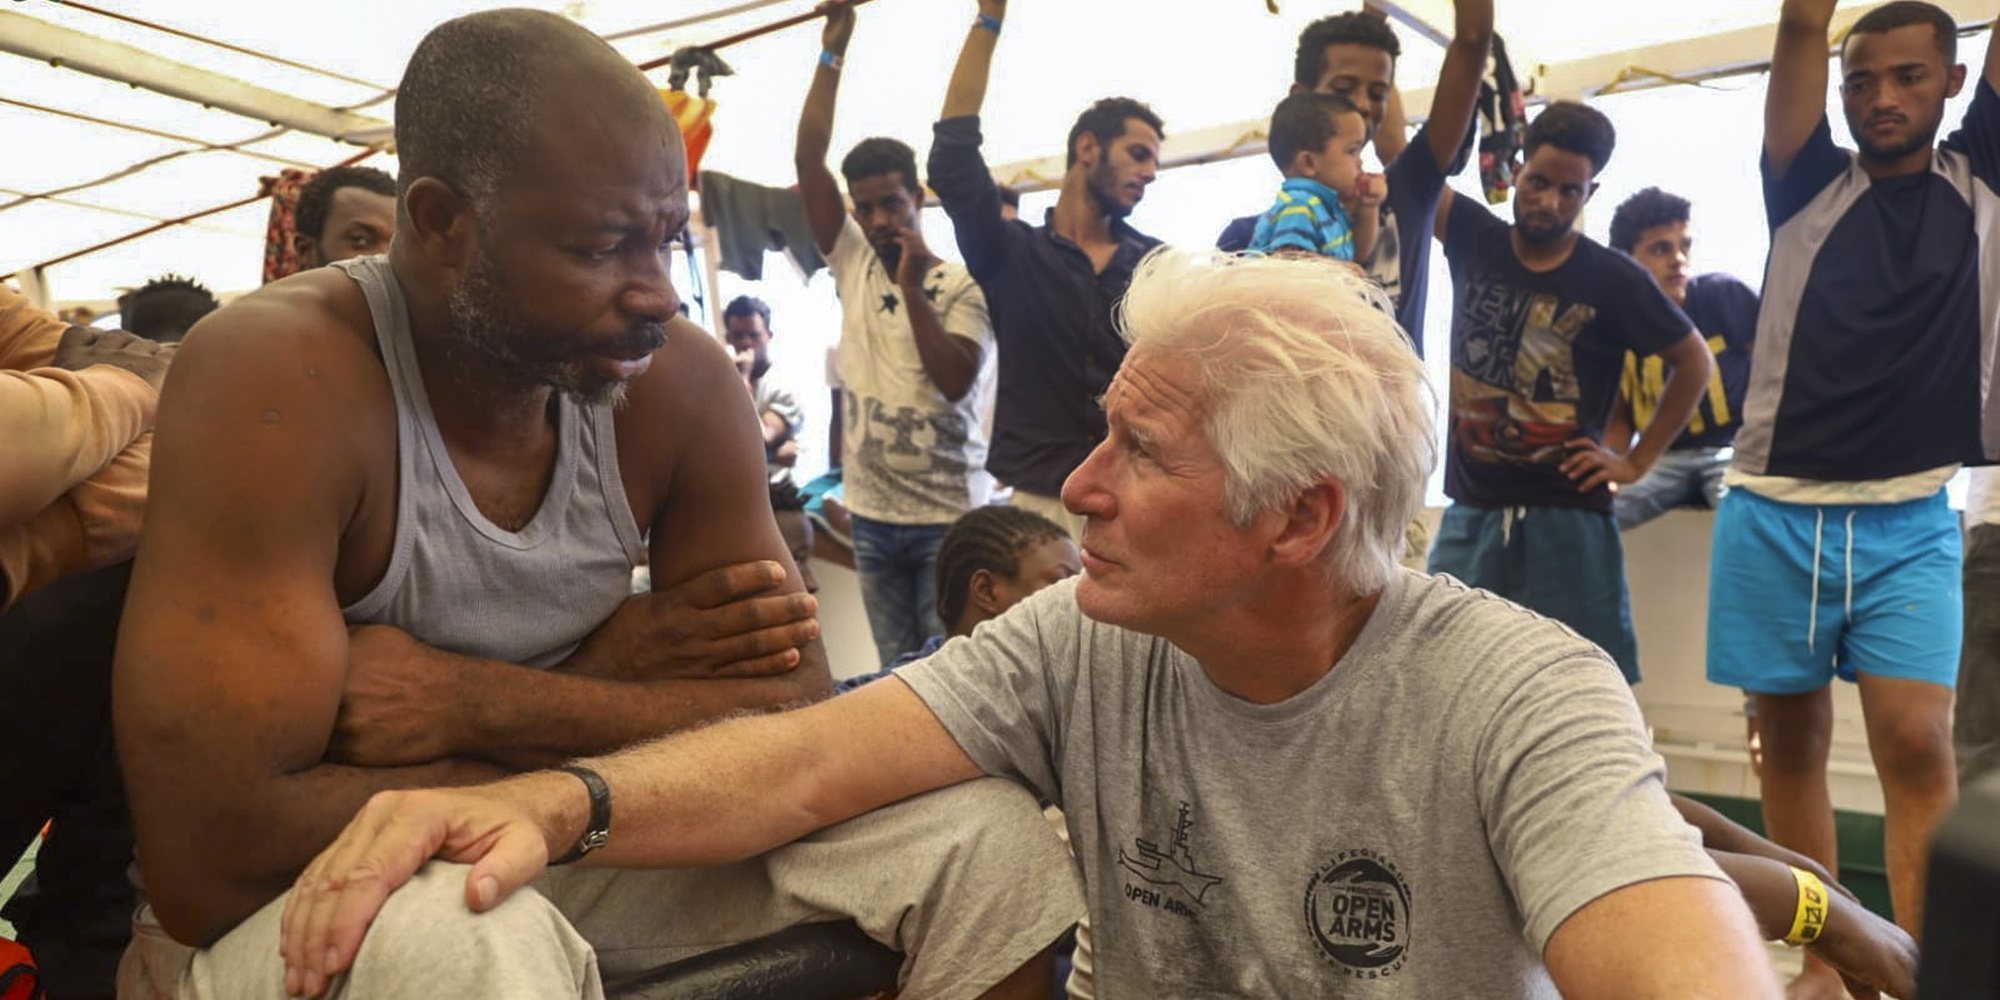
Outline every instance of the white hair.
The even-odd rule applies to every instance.
[[[1204,433],[1225,464],[1227,512],[1242,527],[1263,511],[1288,507],[1310,486],[1330,478],[1344,486],[1347,507],[1326,556],[1331,581],[1366,593],[1389,582],[1403,553],[1408,524],[1420,510],[1425,484],[1437,458],[1432,416],[1434,396],[1407,334],[1396,324],[1382,291],[1353,270],[1322,258],[1234,256],[1215,251],[1160,248],[1140,262],[1122,304],[1121,329],[1134,349],[1171,352],[1192,358],[1203,377],[1206,404]]]

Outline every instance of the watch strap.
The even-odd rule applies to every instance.
[[[562,856],[552,861],[551,865],[561,865],[575,862],[587,854],[604,846],[609,840],[611,817],[611,794],[607,783],[595,772],[579,765],[563,765],[554,769],[572,775],[582,781],[588,791],[590,803],[590,815],[584,832],[576,844]]]

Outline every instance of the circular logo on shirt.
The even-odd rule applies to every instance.
[[[1318,949],[1334,966],[1357,978],[1374,979],[1389,975],[1402,968],[1410,938],[1410,892],[1395,864],[1374,851],[1354,850],[1338,853],[1311,877],[1304,896],[1304,916]]]

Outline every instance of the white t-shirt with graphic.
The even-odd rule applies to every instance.
[[[950,523],[967,510],[987,503],[994,484],[985,469],[997,352],[984,295],[962,264],[935,263],[922,285],[947,334],[971,340],[983,349],[980,369],[970,390],[956,403],[946,398],[925,372],[902,293],[852,217],[847,217],[827,259],[843,309],[843,327],[835,363],[843,392],[843,461],[844,504],[855,514],[882,522],[912,525]]]
[[[1632,694],[1608,656],[1564,626],[1449,578],[1403,573],[1389,585],[1352,649],[1312,687],[1278,704],[1252,704],[1221,691],[1194,659],[1165,640],[1088,620],[1078,609],[1075,580],[1049,587],[929,657],[896,670],[984,772],[1018,780],[1063,809],[1086,886],[1100,997],[1340,997],[1391,1000],[1557,997],[1540,956],[1551,934],[1569,916],[1604,893],[1661,876],[1723,877],[1665,795],[1662,760],[1651,748]]]

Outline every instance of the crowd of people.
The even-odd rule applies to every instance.
[[[117,331],[64,322],[0,285],[0,437],[17,443],[0,473],[0,681],[32,714],[0,735],[0,854],[47,830],[33,890],[8,905],[54,996],[604,996],[647,971],[812,922],[845,921],[901,956],[896,992],[910,996],[1778,997],[1761,941],[1807,948],[1791,997],[1913,996],[1930,835],[1968,781],[2000,759],[2000,489],[1976,470],[1965,539],[1944,484],[1987,461],[1996,273],[1983,244],[2000,201],[2000,46],[1969,79],[1950,13],[1918,0],[1876,6],[1838,40],[1839,96],[1856,149],[1836,145],[1826,110],[1834,0],[1782,0],[1759,160],[1772,245],[1761,293],[1729,274],[1691,273],[1695,206],[1656,187],[1616,205],[1607,246],[1577,229],[1618,144],[1612,121],[1585,101],[1551,101],[1521,134],[1509,218],[1447,186],[1476,148],[1475,111],[1494,38],[1494,0],[1460,0],[1423,125],[1404,127],[1396,34],[1378,10],[1329,15],[1305,28],[1268,132],[1277,177],[1208,248],[1166,247],[1126,221],[1159,173],[1167,122],[1134,97],[1096,99],[1070,127],[1057,199],[1043,219],[1021,218],[982,154],[981,114],[1006,27],[1007,0],[977,0],[920,170],[911,144],[873,136],[828,164],[855,9],[835,0],[797,126],[797,193],[841,304],[837,465],[875,661],[836,688],[821,640],[797,466],[802,408],[770,370],[771,308],[740,296],[713,337],[685,317],[665,252],[691,220],[688,164],[675,122],[643,75],[600,39],[555,14],[497,9],[440,24],[412,52],[395,107],[399,173],[331,168],[300,192],[295,250],[307,270],[230,302],[171,274],[122,297]],[[1620,533],[1683,505],[1714,508],[1707,676],[1747,693],[1769,840],[1668,789],[1631,688],[1641,678]],[[1857,684],[1883,800],[1891,922],[1841,887],[1827,772],[1836,679]],[[1421,355],[1433,241],[1452,275],[1446,424],[1436,428]],[[927,246],[918,221],[929,190],[951,220],[961,265]],[[1447,506],[1430,538],[1422,500],[1442,442]],[[1965,119],[1940,143],[1946,100],[1971,87]]]

